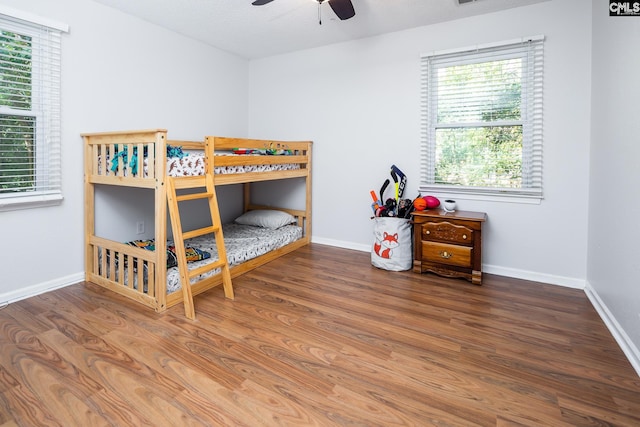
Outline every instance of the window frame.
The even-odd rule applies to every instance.
[[[542,124],[544,36],[539,35],[519,39],[444,51],[433,52],[421,55],[421,120],[420,191],[424,193],[435,193],[471,199],[521,201],[527,203],[538,203],[543,198],[542,165]],[[438,129],[435,91],[432,84],[438,69],[443,67],[445,61],[452,66],[483,62],[477,58],[488,55],[496,60],[514,57],[524,57],[522,73],[523,77],[521,89],[522,100],[520,120],[502,123],[522,124],[523,141],[522,154],[522,188],[466,186],[440,183],[435,183],[436,155],[436,129]],[[439,128],[463,129],[476,126],[480,123],[463,122],[455,126],[448,124]],[[492,126],[496,122],[482,122],[483,125]]]
[[[31,109],[22,109],[0,105],[0,114],[7,116],[33,117],[35,121],[34,138],[35,155],[34,162],[34,185],[32,190],[0,193],[0,212],[14,210],[56,205],[62,203],[61,126],[61,43],[62,33],[68,32],[68,26],[63,24],[12,8],[0,5],[0,30],[11,33],[24,35],[31,38]]]

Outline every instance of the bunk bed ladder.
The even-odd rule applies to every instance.
[[[195,311],[191,286],[191,279],[209,271],[221,268],[223,289],[227,298],[233,299],[234,295],[231,278],[223,236],[217,199],[212,174],[207,173],[203,176],[185,177],[176,178],[172,177],[167,177],[167,197],[173,235],[182,287],[183,296],[186,318],[195,319]],[[218,254],[218,261],[203,266],[189,271],[187,264],[186,252],[184,240],[204,235],[214,233]],[[212,225],[189,231],[183,231],[179,208],[179,202],[208,198]],[[178,195],[176,190],[203,187],[207,190],[202,192]]]

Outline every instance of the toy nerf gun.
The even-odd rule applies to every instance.
[[[372,207],[374,214],[378,211],[377,210],[383,206],[382,202],[379,200],[374,190],[371,190],[370,193],[373,200]]]

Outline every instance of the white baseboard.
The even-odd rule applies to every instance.
[[[640,351],[635,345],[615,318],[594,289],[591,286],[588,282],[585,288],[585,292],[590,301],[622,350],[625,355],[632,365],[638,375],[640,376]]]
[[[586,280],[535,272],[518,269],[503,267],[492,265],[483,264],[483,273],[493,274],[520,279],[533,281],[561,286],[577,289],[585,289]]]
[[[57,289],[81,282],[85,280],[85,275],[83,271],[75,274],[70,275],[35,285],[28,287],[19,289],[15,291],[0,294],[0,306],[4,306],[4,305],[51,291]]]
[[[545,274],[524,270],[510,268],[491,265],[483,264],[483,272],[504,276],[556,285],[578,289],[585,289],[585,280],[553,275]],[[312,237],[312,242],[320,244],[366,252],[370,252],[372,248],[371,245],[367,245],[344,241],[316,237]]]
[[[366,245],[345,241],[330,239],[314,237],[312,235],[312,243],[315,243],[347,249],[355,250],[365,252],[370,252],[372,249],[372,245]]]

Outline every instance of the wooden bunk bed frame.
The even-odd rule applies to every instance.
[[[300,169],[260,172],[216,174],[214,178],[215,186],[238,184],[243,184],[244,211],[259,209],[278,209],[292,214],[303,229],[302,238],[285,246],[230,268],[232,278],[240,275],[309,243],[311,238],[311,141],[278,141],[208,136],[202,141],[167,140],[167,129],[83,133],[85,156],[84,190],[85,194],[85,280],[96,284],[160,312],[184,301],[180,291],[167,294],[166,268],[167,216],[167,156],[167,145],[180,146],[185,150],[204,150],[208,170],[213,170],[213,166],[242,166],[260,164],[298,164]],[[101,185],[144,188],[154,191],[155,232],[155,251],[149,251],[95,235],[95,185]],[[253,182],[280,180],[291,178],[303,178],[306,186],[305,210],[298,210],[252,204],[250,186]],[[229,151],[238,147],[250,149],[274,148],[291,150],[293,155],[253,156],[234,156],[214,155],[219,151]],[[143,153],[147,160],[146,173],[127,173],[124,160],[116,155],[124,148],[129,153]],[[217,274],[191,285],[193,295],[197,295],[222,283],[221,275]],[[116,271],[115,262],[107,262],[109,257],[117,260],[120,265],[145,265],[147,273],[146,283],[144,277],[144,268],[123,268]],[[118,158],[119,166],[115,172],[111,170],[109,159]],[[139,169],[143,172],[143,162],[139,161]],[[134,284],[147,283],[146,287]]]

